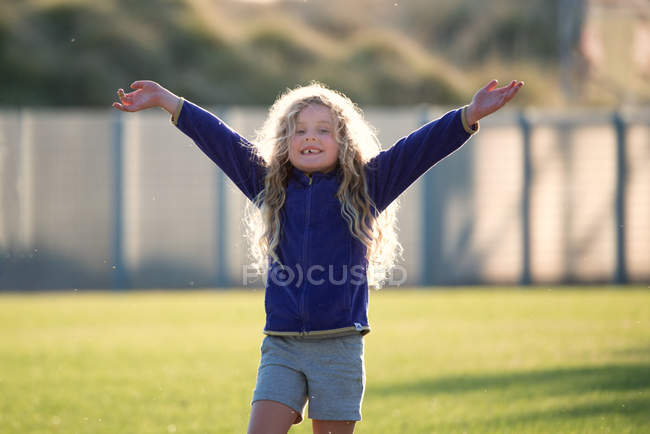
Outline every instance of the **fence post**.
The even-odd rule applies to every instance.
[[[111,289],[116,290],[121,290],[126,289],[126,284],[123,255],[123,173],[122,160],[124,137],[124,117],[121,111],[114,111],[113,122],[112,159],[111,159],[113,180],[112,189],[112,199],[113,217],[111,263],[110,273]]]
[[[229,270],[227,254],[227,216],[226,181],[224,173],[218,167],[216,170],[216,197],[217,241],[217,257],[215,283],[217,287],[227,287],[230,283]]]
[[[560,154],[560,160],[562,167],[563,186],[562,191],[563,198],[561,208],[562,221],[561,225],[562,237],[563,275],[561,282],[567,284],[572,284],[576,283],[575,272],[575,266],[577,258],[577,254],[572,237],[575,225],[574,220],[575,201],[574,186],[575,182],[574,177],[574,162],[573,129],[575,125],[569,121],[561,121],[556,123],[558,137],[556,145]]]
[[[519,121],[522,134],[523,146],[523,179],[521,205],[522,231],[522,268],[520,284],[528,286],[531,282],[531,274],[530,263],[531,259],[530,250],[530,193],[532,178],[531,149],[531,125],[524,112],[520,113]]]
[[[228,233],[227,226],[228,210],[226,182],[226,176],[220,168],[215,168],[216,171],[215,178],[216,207],[215,214],[217,222],[216,235],[216,250],[217,258],[216,258],[214,282],[217,287],[222,288],[230,286],[231,282],[229,273],[228,250]],[[218,110],[217,115],[226,123],[227,113],[225,110]]]
[[[624,120],[619,112],[615,112],[613,116],[613,122],[616,133],[617,151],[616,164],[615,214],[616,254],[616,266],[614,280],[616,284],[625,284],[628,280],[626,262],[626,231],[625,222],[626,200],[626,183],[627,179],[626,166],[626,126]]]
[[[428,171],[423,178],[422,222],[421,227],[422,238],[421,245],[422,252],[421,261],[422,268],[420,285],[427,286],[433,285],[435,279],[434,272],[434,268],[430,262],[435,256],[434,251],[434,241],[435,235],[433,222],[436,217],[433,199],[435,192],[434,177],[432,171]],[[418,125],[424,125],[429,121],[430,115],[430,108],[427,106],[423,106],[419,114]]]
[[[23,108],[19,110],[19,131],[20,137],[18,151],[18,168],[17,172],[18,176],[17,183],[19,209],[18,214],[19,218],[18,223],[17,251],[23,253],[31,250],[34,242],[35,223],[34,176],[34,124],[31,110]]]

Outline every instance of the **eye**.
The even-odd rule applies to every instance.
[[[302,129],[298,129],[297,131],[296,129],[296,134],[299,135],[305,134],[303,133],[306,132]]]
[[[328,134],[329,132],[329,130],[327,129],[321,129],[319,130],[321,134]]]

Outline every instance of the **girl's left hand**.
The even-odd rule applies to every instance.
[[[469,125],[473,125],[482,118],[498,110],[514,97],[517,92],[525,83],[513,80],[507,87],[496,88],[498,82],[496,79],[491,81],[484,87],[475,94],[471,103],[467,108],[466,114]]]

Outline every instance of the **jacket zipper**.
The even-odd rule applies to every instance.
[[[306,214],[303,249],[302,262],[303,266],[307,264],[307,256],[308,248],[307,250],[309,231],[311,200],[312,174],[308,174],[309,182],[307,190],[306,210]],[[303,287],[301,292],[300,307],[300,312],[302,324],[302,329],[301,334],[306,334],[306,328],[307,314],[305,310],[305,303],[307,283],[306,275],[303,278]],[[308,270],[302,270],[305,275]]]

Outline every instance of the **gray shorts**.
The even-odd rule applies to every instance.
[[[361,420],[361,404],[364,392],[365,380],[363,353],[363,336],[358,334],[339,337],[318,338],[265,336],[261,348],[261,359],[252,401],[269,400],[282,403],[294,410],[297,414],[294,424],[302,422],[305,404],[309,401],[309,418],[320,420],[344,420],[357,421]]]

